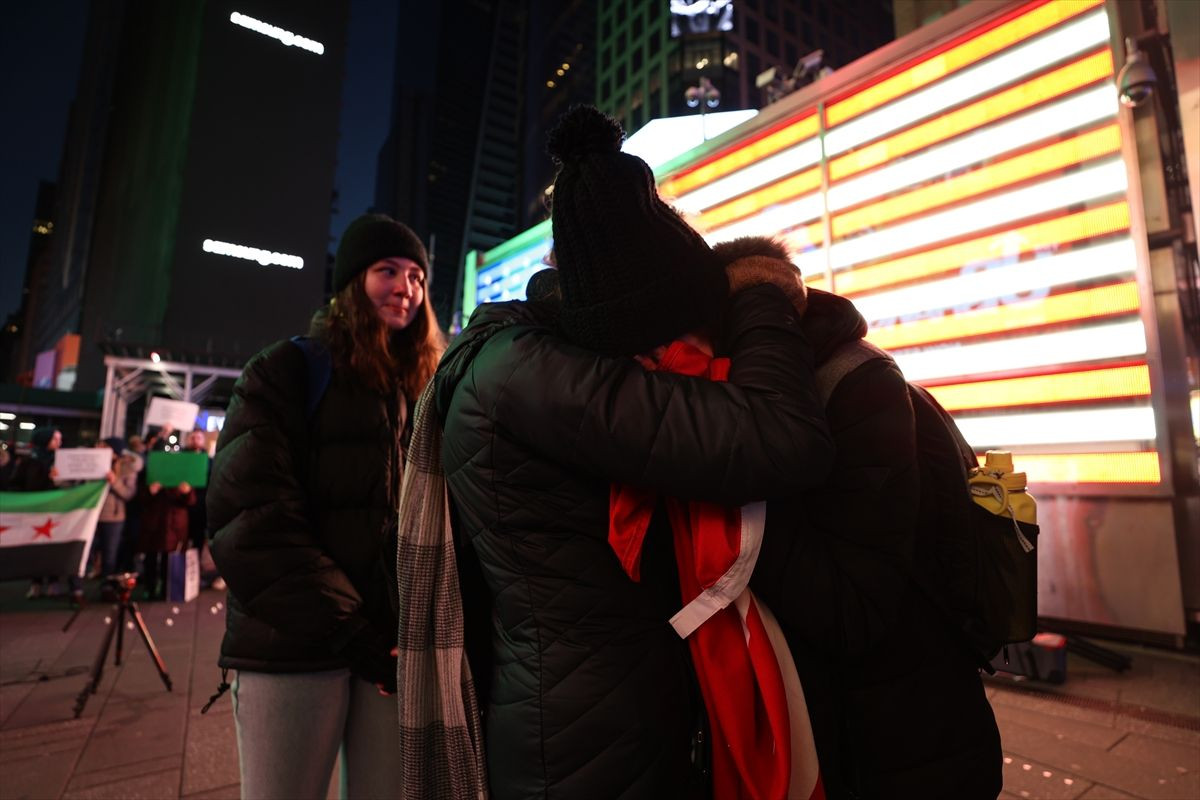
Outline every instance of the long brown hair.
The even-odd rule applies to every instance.
[[[400,388],[410,400],[414,401],[432,376],[447,342],[433,311],[428,292],[424,293],[421,308],[410,325],[399,331],[390,331],[367,296],[365,289],[366,271],[355,278],[312,318],[310,335],[323,340],[329,348],[334,363],[347,365],[367,385],[384,394],[389,394]]]

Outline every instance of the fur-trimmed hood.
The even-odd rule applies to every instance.
[[[743,237],[714,246],[714,250],[725,264],[730,276],[731,288],[765,282],[777,283],[794,299],[797,283],[805,302],[796,305],[802,314],[802,327],[814,349],[817,366],[823,363],[840,344],[865,337],[868,329],[867,323],[850,300],[828,292],[803,286],[799,271],[791,262],[787,246],[780,240],[770,237]],[[770,277],[763,281],[761,268],[766,264]],[[780,274],[779,261],[787,262],[788,270]],[[746,278],[744,284],[738,278]]]
[[[763,284],[772,284],[781,289],[802,317],[807,307],[807,291],[799,272],[789,260],[786,246],[774,239],[763,237],[743,237],[716,246],[714,250],[724,265],[731,294],[748,287]]]

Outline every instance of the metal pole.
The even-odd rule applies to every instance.
[[[114,369],[113,364],[108,364],[103,401],[102,416],[100,430],[101,438],[106,438],[115,435],[113,423],[114,402],[115,398],[113,389]]]

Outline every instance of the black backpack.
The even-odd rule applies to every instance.
[[[993,672],[990,662],[1006,644],[1029,641],[1036,633],[1037,599],[1037,525],[1019,522],[1009,516],[994,515],[973,501],[968,480],[971,470],[978,466],[974,452],[949,414],[925,388],[911,383],[907,384],[915,418],[916,444],[921,487],[918,515],[918,528],[913,577],[982,669]],[[842,346],[817,370],[816,381],[823,401],[827,403],[841,379],[862,364],[873,359],[894,360],[887,352],[860,339]]]
[[[311,421],[322,398],[328,388],[332,375],[332,358],[328,349],[317,339],[306,336],[293,336],[290,340],[304,355],[307,368],[306,419]]]

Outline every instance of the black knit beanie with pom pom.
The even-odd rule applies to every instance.
[[[652,171],[641,158],[619,151],[624,135],[620,123],[590,106],[575,106],[565,113],[548,135],[547,150],[559,167],[552,198],[552,228],[561,294],[561,324],[568,338],[585,347],[610,355],[629,355],[644,352],[715,320],[724,304],[728,286],[721,262],[701,236],[658,196]]]

